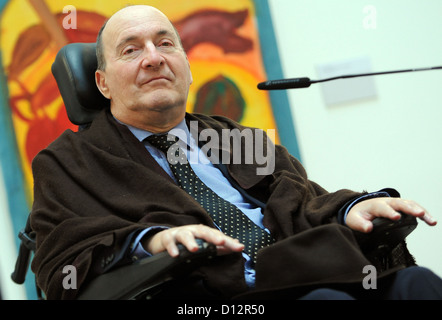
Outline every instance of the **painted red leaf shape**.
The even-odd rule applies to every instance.
[[[225,53],[233,52],[240,53],[248,51],[253,48],[253,41],[237,34],[237,29],[243,25],[248,15],[248,9],[236,12],[231,12],[215,10],[202,10],[192,14],[179,21],[173,22],[181,36],[184,49],[188,52],[195,46],[200,43],[206,42],[214,44],[222,48]]]
[[[20,34],[13,51],[12,60],[8,68],[8,73],[9,79],[17,79],[23,70],[24,70],[38,59],[46,48],[48,47],[51,40],[48,31],[41,25],[35,25],[30,27]]]

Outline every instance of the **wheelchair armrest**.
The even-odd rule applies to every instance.
[[[162,252],[151,257],[141,260],[130,265],[120,267],[99,276],[93,280],[83,289],[82,288],[77,298],[79,300],[106,300],[129,299],[135,299],[142,294],[145,295],[147,291],[156,288],[169,281],[177,277],[185,275],[212,258],[216,255],[216,246],[198,239],[199,251],[191,253],[181,245],[179,245],[180,255],[174,259],[166,252]]]
[[[417,219],[411,215],[401,214],[401,218],[396,221],[384,218],[375,218],[373,221],[373,230],[369,233],[365,233],[354,231],[355,236],[361,248],[365,252],[388,252],[392,250],[410,234],[417,226]]]
[[[18,235],[20,241],[19,251],[16,262],[15,269],[11,275],[11,279],[18,284],[24,284],[26,276],[31,259],[32,253],[35,252],[36,246],[36,235],[32,230],[30,226],[30,222],[28,218],[25,228],[20,231]]]

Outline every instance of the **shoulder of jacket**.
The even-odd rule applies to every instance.
[[[249,127],[244,126],[237,122],[225,116],[217,115],[208,115],[197,113],[187,113],[185,118],[189,121],[197,121],[205,127],[209,128],[230,129],[237,128],[241,130]]]

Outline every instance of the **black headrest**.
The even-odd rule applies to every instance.
[[[95,82],[95,73],[97,66],[96,51],[96,43],[72,43],[63,47],[58,53],[53,64],[51,69],[64,102],[69,120],[76,125],[84,125],[90,123],[100,110],[110,105],[110,101],[104,97],[98,89]]]

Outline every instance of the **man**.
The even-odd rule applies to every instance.
[[[247,146],[241,145],[241,162],[190,164],[198,177],[222,197],[231,201],[263,231],[264,237],[271,236],[273,243],[258,251],[256,262],[253,252],[235,238],[229,236],[198,202],[179,186],[180,178],[174,175],[164,152],[147,137],[174,131],[185,133],[178,143],[184,150],[214,160],[197,144],[202,140],[188,129],[193,123],[198,125],[197,134],[210,129],[221,135],[223,130],[243,130],[247,129],[226,118],[186,114],[186,104],[189,87],[193,81],[188,61],[177,32],[164,14],[151,6],[130,6],[119,11],[111,17],[100,32],[97,42],[98,69],[96,73],[96,83],[102,94],[111,101],[110,109],[99,114],[89,129],[76,133],[67,131],[35,158],[33,165],[35,185],[31,224],[37,235],[37,250],[32,265],[39,285],[49,298],[73,298],[78,293],[74,290],[63,290],[63,265],[76,266],[78,287],[115,266],[164,251],[174,257],[178,255],[177,243],[181,243],[190,251],[197,250],[196,237],[217,245],[219,255],[212,264],[200,268],[194,275],[200,282],[188,286],[212,297],[229,298],[255,292],[271,293],[291,287],[290,297],[297,298],[334,297],[351,297],[346,293],[311,290],[333,284],[354,283],[360,286],[363,276],[362,267],[369,263],[360,250],[351,230],[370,232],[373,226],[371,222],[375,217],[385,217],[394,220],[400,219],[400,212],[418,217],[430,225],[437,224],[430,214],[415,202],[398,198],[393,189],[372,193],[361,193],[345,190],[329,193],[308,178],[302,166],[280,146],[266,149],[274,151],[274,170],[265,175],[257,175],[258,163],[249,164],[244,161]],[[254,130],[255,143],[267,144],[268,139]],[[436,277],[425,269],[416,272],[432,279]],[[385,276],[390,281],[400,278],[401,269],[394,278]],[[213,154],[217,148],[211,145]]]

